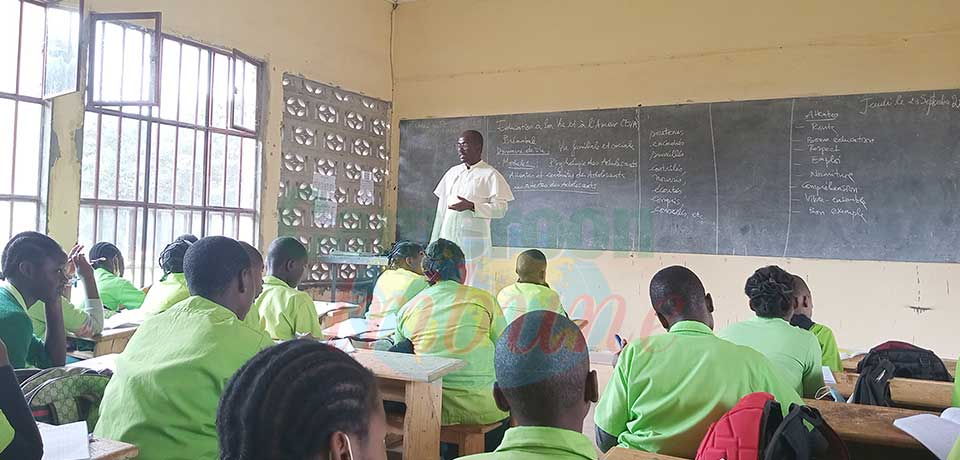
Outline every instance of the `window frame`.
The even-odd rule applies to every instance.
[[[165,37],[162,31],[162,14],[158,12],[114,13],[96,13],[90,12],[87,53],[86,107],[113,107],[140,106],[155,107],[160,105],[162,57],[162,43]],[[152,43],[153,61],[150,66],[153,87],[148,100],[124,101],[122,93],[118,101],[95,100],[93,88],[94,83],[102,83],[101,75],[96,72],[97,40],[97,26],[99,22],[116,23],[125,28],[138,29],[152,36]],[[154,20],[154,28],[135,26],[124,21],[148,21]]]

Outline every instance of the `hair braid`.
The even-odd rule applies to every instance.
[[[380,403],[373,374],[345,353],[335,348],[310,340],[295,340],[282,343],[261,352],[242,367],[229,382],[220,403],[217,425],[222,460],[263,460],[297,458],[313,458],[329,449],[329,439],[334,432],[341,431],[362,439],[366,438],[371,413]]]
[[[781,268],[774,265],[758,269],[747,281],[745,287],[745,293],[749,298],[750,307],[759,316],[769,318],[783,317],[789,310],[792,304],[793,282],[792,276]]]
[[[0,257],[0,281],[19,274],[19,266],[23,261],[35,260],[44,257],[52,257],[58,255],[66,256],[61,247],[49,236],[36,232],[23,232],[16,235],[7,242]]]

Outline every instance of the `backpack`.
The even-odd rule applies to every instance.
[[[889,341],[875,347],[858,363],[857,372],[863,375],[865,368],[878,365],[882,360],[886,360],[894,365],[894,377],[950,382],[954,381],[942,360],[933,352],[907,343],[895,341]]]
[[[37,422],[41,422],[53,425],[60,425],[82,421],[87,421],[88,431],[92,431],[99,417],[99,407],[106,387],[110,377],[90,369],[74,367],[72,368],[60,367],[45,370],[25,380],[21,386],[26,402]]]
[[[746,395],[732,409],[711,425],[698,450],[696,460],[847,460],[849,456],[844,444],[824,420],[817,410],[806,406],[792,405],[788,415],[783,417],[780,405],[771,394],[759,392]]]
[[[876,365],[863,367],[856,382],[852,397],[850,402],[858,404],[891,407],[893,404],[890,387],[889,380],[894,377],[895,367],[892,363],[885,359],[881,359]]]

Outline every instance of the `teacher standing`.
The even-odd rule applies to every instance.
[[[431,238],[432,242],[442,238],[455,242],[463,250],[467,262],[477,267],[480,262],[480,257],[488,255],[492,247],[490,224],[492,219],[498,219],[504,217],[508,209],[508,202],[515,199],[509,185],[501,174],[493,167],[482,160],[483,144],[483,136],[477,131],[470,130],[462,133],[457,142],[460,164],[452,167],[444,174],[434,192],[438,199],[437,213]]]

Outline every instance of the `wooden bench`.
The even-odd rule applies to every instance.
[[[891,397],[896,407],[913,408],[941,411],[946,408],[951,407],[954,388],[954,383],[900,378],[895,378],[890,380]],[[836,389],[847,399],[853,393],[859,374],[848,372],[834,374],[837,381]]]
[[[604,460],[686,460],[679,457],[647,452],[643,451],[618,447],[614,447],[607,452],[602,458]]]
[[[843,370],[848,372],[857,373],[857,367],[860,361],[867,355],[862,354],[846,359],[842,360]],[[957,359],[945,359],[941,358],[945,365],[948,371],[952,376],[956,377]]]
[[[894,426],[893,422],[897,419],[929,412],[906,409],[872,406],[805,399],[805,404],[818,410],[847,446],[853,459],[932,459],[936,458],[919,441]]]
[[[500,427],[502,423],[496,423],[487,425],[447,425],[441,427],[441,442],[458,445],[458,456],[463,456],[485,453],[485,435],[490,432]]]

